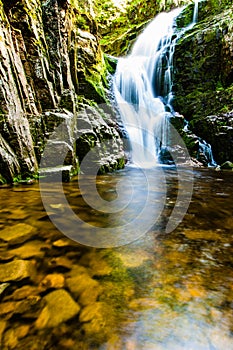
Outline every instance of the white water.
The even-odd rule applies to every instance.
[[[172,105],[173,96],[172,91],[173,58],[176,42],[185,31],[192,28],[196,23],[198,14],[198,0],[195,0],[193,19],[191,23],[185,28],[178,31],[176,28],[176,17],[182,12],[183,8],[176,9],[168,13],[161,13],[149,24],[138,38],[129,56],[119,59],[116,72],[114,79],[114,93],[124,126],[128,134],[131,148],[131,163],[142,167],[154,166],[158,161],[160,151],[169,147],[170,137],[170,126],[169,119],[174,111]]]
[[[198,6],[199,0],[195,0],[194,8],[193,19],[193,23],[197,23],[198,19]]]
[[[119,59],[115,76],[114,89],[116,99],[120,112],[123,123],[128,133],[131,146],[131,162],[137,165],[149,166],[153,165],[157,162],[159,153],[161,146],[167,146],[169,141],[169,131],[167,114],[164,102],[161,96],[164,96],[164,100],[168,101],[171,90],[171,86],[172,58],[174,50],[174,21],[182,9],[176,9],[168,13],[161,13],[153,20],[138,38],[129,57]],[[163,77],[162,74],[162,66],[165,52],[168,52],[166,59],[166,64],[167,68]]]

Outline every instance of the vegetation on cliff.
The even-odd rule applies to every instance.
[[[63,165],[69,166],[73,173],[78,172],[80,155],[75,140],[78,129],[77,125],[81,109],[89,107],[93,101],[100,103],[107,102],[107,65],[102,51],[100,47],[96,21],[92,1],[68,1],[51,0],[47,1],[39,0],[8,1],[2,0],[0,4],[0,77],[1,81],[0,90],[0,130],[1,134],[0,143],[0,175],[1,182],[11,182],[17,178],[26,178],[37,173],[40,160],[45,146],[51,134],[59,124],[64,123],[69,132],[69,139],[63,140],[53,140],[57,147],[57,153],[69,149]],[[118,140],[117,152],[110,161],[107,154],[107,169],[116,168],[118,163],[122,165],[122,143],[115,127],[106,123],[96,110],[96,130],[106,128],[108,136]],[[91,102],[83,103],[84,99]],[[99,137],[104,138],[104,132]],[[92,122],[89,127],[93,128]]]
[[[179,40],[178,44],[175,51],[174,62],[174,91],[175,95],[174,104],[175,109],[189,120],[191,129],[194,133],[200,136],[212,145],[214,157],[218,163],[233,159],[232,142],[233,136],[232,132],[233,122],[233,63],[232,59],[233,55],[233,25],[232,4],[228,1],[223,2],[211,1],[199,3],[199,19],[197,24]],[[189,15],[188,8],[183,15],[183,21]]]

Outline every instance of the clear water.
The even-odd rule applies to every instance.
[[[15,186],[11,188],[0,188],[1,200],[0,221],[1,229],[20,223],[26,223],[36,228],[36,237],[32,237],[29,242],[36,247],[38,240],[47,247],[27,258],[19,255],[31,252],[15,253],[15,249],[26,245],[8,246],[1,242],[0,251],[0,269],[7,262],[17,259],[26,259],[34,263],[37,272],[32,282],[27,280],[12,283],[1,295],[1,325],[7,323],[2,338],[2,349],[12,349],[6,344],[13,344],[15,349],[95,349],[180,350],[224,350],[233,348],[233,311],[233,272],[232,265],[233,221],[232,217],[233,209],[232,193],[233,175],[230,171],[219,172],[209,169],[194,169],[194,190],[190,206],[181,224],[172,233],[166,233],[166,225],[170,214],[175,204],[178,189],[177,174],[173,167],[163,167],[167,185],[166,201],[161,215],[156,218],[149,231],[130,244],[116,248],[98,249],[76,244],[67,238],[68,246],[57,248],[55,242],[66,237],[54,227],[42,204],[38,185],[24,186]],[[70,291],[67,282],[72,271],[77,266],[83,267],[102,288],[95,301],[92,290],[87,291],[86,302],[92,311],[99,302],[104,306],[101,316],[97,313],[88,322],[81,322],[78,316],[53,328],[39,330],[35,328],[35,322],[40,310],[44,307],[43,298],[51,289],[41,290],[41,282],[46,275],[57,273],[62,274],[65,280],[64,287],[77,303],[81,300]],[[65,195],[74,212],[86,222],[97,227],[104,227],[112,225],[111,216],[104,213],[94,211],[85,202],[76,181],[63,185]],[[135,168],[126,168],[125,170],[112,174],[97,177],[96,182],[99,194],[106,200],[116,200],[116,185],[119,179],[127,179],[129,173],[140,182],[143,174]],[[55,202],[58,197],[56,184],[48,184],[47,194],[52,203],[49,215],[58,216],[61,221],[66,221],[64,208]],[[15,293],[26,286],[34,288],[31,296],[25,295],[20,312],[9,310],[9,302],[16,303]],[[136,212],[132,212],[132,216],[119,215],[116,225],[133,220]],[[144,200],[144,194],[137,191],[137,199],[135,209],[141,210],[140,202]],[[26,304],[33,299],[35,293],[39,301],[36,306]],[[155,182],[155,187],[151,189],[154,194],[161,191]],[[86,177],[86,190],[91,185],[90,178]],[[9,329],[14,330],[15,344]],[[26,325],[27,333],[21,333]],[[152,171],[156,174],[156,168]]]

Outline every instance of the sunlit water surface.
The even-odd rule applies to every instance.
[[[34,328],[34,320],[25,318],[23,314],[11,318],[3,315],[7,321],[7,327],[16,327],[30,323],[28,334],[17,341],[17,349],[26,348],[33,342],[39,346],[34,349],[92,349],[179,350],[220,350],[233,349],[233,275],[232,270],[233,256],[232,252],[233,232],[233,206],[232,195],[233,173],[228,171],[219,172],[209,169],[194,169],[194,187],[192,199],[188,211],[180,225],[170,234],[165,233],[165,227],[176,199],[178,187],[175,168],[168,167],[163,169],[166,181],[166,202],[161,214],[155,209],[155,220],[147,234],[137,237],[136,241],[120,247],[99,249],[77,245],[62,247],[54,246],[54,242],[65,237],[54,226],[50,219],[52,215],[63,222],[65,209],[56,200],[57,193],[56,184],[48,184],[46,194],[51,202],[51,211],[47,215],[41,202],[39,184],[1,188],[1,201],[0,222],[1,228],[23,222],[30,224],[37,229],[37,238],[48,245],[49,249],[43,251],[43,256],[28,258],[35,261],[38,273],[32,284],[38,287],[38,293],[41,297],[49,291],[40,291],[41,280],[49,273],[59,272],[63,274],[66,280],[72,265],[81,265],[88,269],[90,275],[100,283],[102,289],[93,306],[94,310],[97,301],[106,306],[100,318],[98,314],[92,317],[91,322],[82,323],[78,317],[55,329],[39,331]],[[105,227],[122,225],[133,219],[141,208],[139,204],[145,200],[143,190],[137,190],[137,200],[127,213],[129,218],[115,214],[113,220],[108,214],[98,212],[89,207],[84,201],[75,180],[63,186],[66,197],[72,209],[84,221],[98,227]],[[117,198],[116,185],[119,180],[133,178],[136,186],[144,182],[141,172],[133,168],[126,168],[125,170],[112,174],[97,177],[97,188],[102,198],[112,201]],[[155,207],[164,199],[164,181],[161,186],[156,180],[152,189]],[[2,295],[2,304],[10,300],[13,292],[22,285],[13,284]],[[64,257],[71,265],[64,265],[51,267],[51,260],[58,257]],[[0,248],[0,258],[11,253],[12,248],[2,244]],[[85,176],[85,185],[88,193],[91,177]],[[154,169],[154,177],[158,173]],[[70,290],[65,283],[64,288]],[[191,170],[187,170],[188,177]]]

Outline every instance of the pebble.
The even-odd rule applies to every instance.
[[[17,288],[10,297],[14,299],[12,300],[22,300],[28,297],[37,296],[38,294],[38,288],[30,285],[26,285],[19,288]]]
[[[61,274],[53,273],[55,274],[51,274],[47,275],[41,282],[40,285],[44,290],[52,288],[59,289],[64,287],[65,279],[63,275]]]
[[[97,299],[99,295],[101,295],[103,288],[99,285],[97,281],[96,280],[97,284],[94,284],[88,288],[83,291],[80,296],[78,300],[80,304],[80,305],[85,306],[89,304],[90,304],[94,303]]]
[[[29,241],[17,248],[13,249],[12,248],[9,252],[15,256],[17,256],[23,259],[35,258],[35,257],[39,258],[43,258],[45,254],[44,250],[49,249],[50,247],[50,245],[45,243],[45,242],[37,240],[32,240],[34,241]]]
[[[96,280],[94,280],[87,274],[80,274],[82,275],[78,275],[75,277],[67,278],[66,283],[68,287],[71,292],[75,297],[79,297],[84,291],[92,291],[96,288],[98,288],[99,284]],[[91,297],[91,292],[86,293],[90,295],[88,296]],[[85,297],[81,298],[84,299],[84,298]]]
[[[24,242],[35,235],[36,229],[33,227],[27,224],[23,223],[20,223],[15,225],[6,227],[2,230],[0,232],[0,239],[6,242],[11,245],[19,244]]]
[[[80,313],[79,319],[81,323],[89,322],[94,319],[101,319],[103,315],[105,308],[107,308],[107,306],[105,303],[101,302],[96,302],[94,303],[89,305],[83,308]]]
[[[36,328],[39,329],[56,327],[60,324],[67,321],[72,318],[78,314],[80,310],[80,306],[74,301],[67,291],[63,289],[59,289],[52,292],[48,294],[43,298],[46,303],[46,305],[41,312],[35,324]]]
[[[8,263],[2,264],[0,264],[0,282],[18,281],[22,280],[26,278],[31,278],[35,275],[34,265],[32,262],[23,260],[15,260],[13,261]]]
[[[20,304],[20,302],[10,301],[6,302],[1,303],[0,314],[1,315],[9,315],[9,317],[11,317],[19,304]]]

